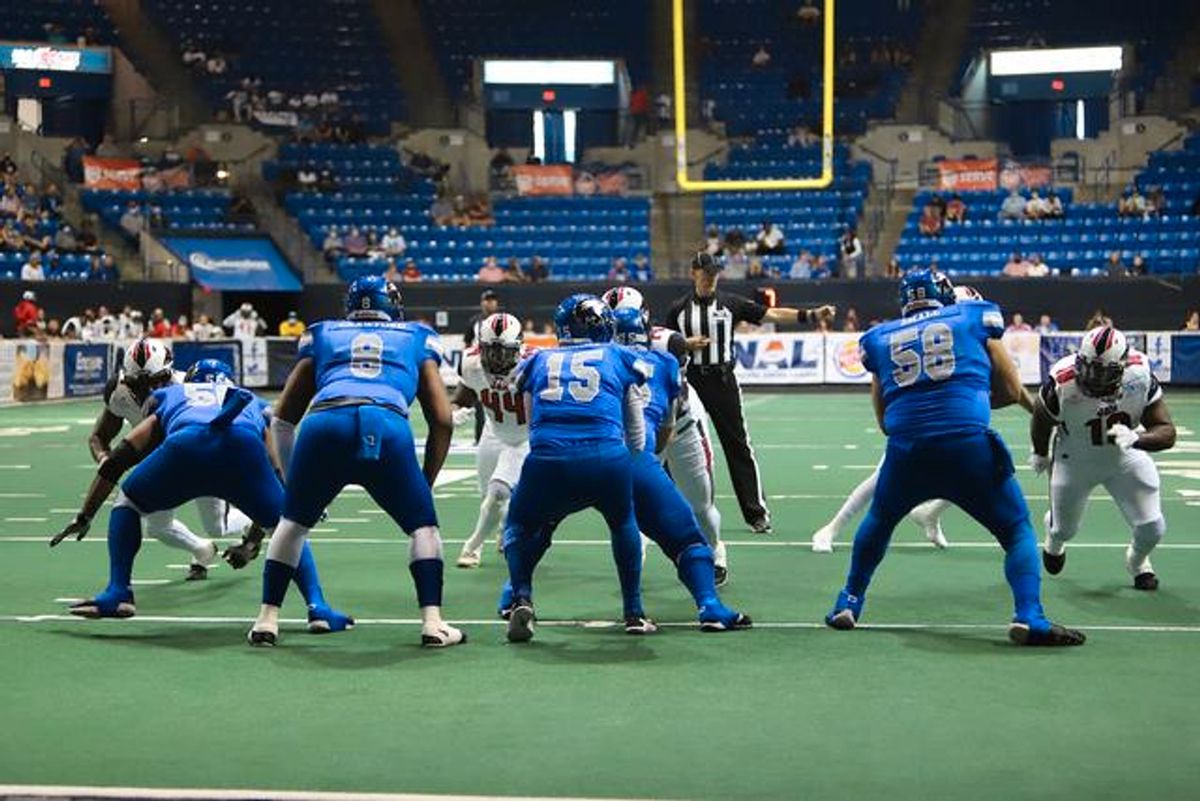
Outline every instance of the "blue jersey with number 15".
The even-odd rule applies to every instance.
[[[878,377],[885,407],[884,426],[889,436],[910,439],[980,431],[990,425],[991,362],[986,342],[1003,334],[1003,317],[997,305],[984,301],[963,301],[943,308],[915,314],[874,327],[860,338],[864,366]]]
[[[624,402],[629,386],[644,384],[646,370],[637,353],[625,347],[611,343],[573,345],[537,351],[520,367],[519,390],[531,394],[530,447],[534,451],[565,449],[576,443],[587,442],[599,444],[624,443]]]
[[[395,407],[406,413],[418,389],[420,366],[427,359],[441,365],[442,353],[436,332],[423,324],[366,320],[337,320],[318,323],[307,330],[300,340],[298,358],[313,358],[317,391],[313,403],[352,397]]]

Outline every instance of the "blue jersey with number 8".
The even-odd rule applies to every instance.
[[[997,305],[984,301],[964,301],[943,308],[919,313],[876,326],[861,337],[860,344],[864,366],[878,377],[885,407],[884,423],[888,436],[911,439],[984,430],[990,425],[991,360],[985,342],[1003,335],[1003,317]]]
[[[530,446],[533,451],[568,448],[575,443],[624,443],[624,403],[628,387],[644,383],[647,372],[637,353],[625,347],[611,343],[574,345],[537,351],[521,365],[518,389],[531,394]]]
[[[317,391],[313,403],[348,398],[359,398],[395,407],[406,414],[418,390],[420,365],[429,359],[440,365],[442,353],[437,335],[431,328],[418,323],[356,320],[323,321],[308,329],[300,339],[298,358],[313,358]]]

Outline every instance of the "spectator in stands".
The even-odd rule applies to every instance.
[[[214,324],[209,316],[203,314],[198,317],[196,322],[192,329],[192,338],[199,341],[218,339],[222,337],[223,333],[219,327]]]
[[[902,270],[899,258],[893,257],[889,262],[885,269],[885,277],[890,278],[898,278],[902,275]]]
[[[316,191],[318,187],[318,181],[319,177],[317,169],[314,164],[307,163],[300,166],[296,172],[296,183],[301,191]]]
[[[1005,199],[1002,204],[998,215],[1000,220],[1021,220],[1025,218],[1025,213],[1026,203],[1019,193],[1014,188]]]
[[[1138,218],[1147,216],[1147,205],[1145,197],[1141,194],[1137,187],[1135,186],[1126,189],[1118,203],[1118,216],[1125,218]]]
[[[16,332],[17,337],[34,335],[37,329],[37,322],[42,311],[38,305],[36,295],[32,290],[27,290],[22,293],[21,299],[16,305],[13,312]]]
[[[615,257],[606,278],[609,282],[624,283],[629,280],[629,274],[626,257]]]
[[[157,203],[151,203],[148,208],[145,223],[148,230],[158,230],[167,227],[167,220],[161,206]]]
[[[749,281],[760,281],[768,279],[769,277],[764,270],[762,261],[758,258],[752,258],[749,263],[745,277]]]
[[[24,245],[24,241],[19,231],[12,221],[7,221],[0,233],[0,242],[5,250],[15,251],[23,249]]]
[[[528,264],[526,277],[528,282],[534,283],[541,282],[548,280],[550,276],[550,272],[548,262],[541,255],[534,255]]]
[[[848,307],[843,318],[843,331],[849,333],[856,333],[860,330],[859,323],[859,318],[857,310],[853,307]]]
[[[147,221],[138,203],[130,201],[127,206],[119,221],[120,227],[128,238],[137,239],[142,231],[145,230]]]
[[[1010,324],[1005,328],[1005,333],[1022,333],[1031,332],[1032,328],[1025,322],[1021,313],[1012,313]]]
[[[706,234],[705,249],[710,255],[716,256],[722,253],[724,247],[721,238],[719,230],[716,226],[710,226],[707,230]]]
[[[723,260],[718,260],[723,266],[722,275],[728,280],[740,280],[744,279],[748,272],[750,259],[746,251],[740,250],[728,254]]]
[[[300,337],[306,330],[306,326],[304,322],[300,320],[297,312],[293,310],[288,312],[286,319],[280,322],[278,328],[279,336],[283,337],[296,338]]]
[[[648,257],[644,254],[638,254],[634,259],[631,271],[633,280],[644,283],[649,282],[653,280],[653,272],[650,265]]]
[[[49,183],[44,189],[41,194],[40,206],[39,210],[44,213],[53,216],[57,216],[60,214],[63,201],[61,191],[56,183]]]
[[[940,237],[943,231],[944,222],[937,205],[930,200],[923,208],[918,224],[918,228],[921,235],[929,237]]]
[[[1002,269],[1002,275],[1009,277],[1026,277],[1028,274],[1028,263],[1019,252],[1014,252]]]
[[[525,274],[521,267],[519,258],[515,256],[510,256],[507,260],[504,266],[505,274],[504,281],[507,283],[523,283],[525,280]]]
[[[755,247],[754,252],[759,255],[783,255],[786,251],[785,237],[781,228],[775,223],[769,220],[763,220],[755,238]]]
[[[89,280],[106,281],[113,281],[118,280],[119,276],[113,255],[107,254],[93,254],[89,266]]]
[[[0,198],[0,216],[7,218],[17,218],[22,210],[22,201],[14,185],[8,184],[5,188],[3,195]]]
[[[672,124],[673,118],[673,100],[670,94],[663,92],[655,98],[657,128],[661,130],[669,130]]]
[[[1059,326],[1054,322],[1049,314],[1044,313],[1040,315],[1038,324],[1034,329],[1038,334],[1047,335],[1059,331]]]
[[[354,257],[364,257],[367,252],[368,244],[367,239],[363,234],[359,228],[355,226],[350,229],[343,241],[343,248],[347,256]]]
[[[746,246],[746,236],[740,228],[735,227],[726,232],[724,239],[725,250],[729,252],[737,252],[743,250]]]
[[[1033,254],[1030,258],[1028,268],[1026,273],[1028,277],[1044,277],[1048,275],[1050,271],[1048,265],[1045,264],[1040,254]]]
[[[74,230],[69,224],[64,223],[59,227],[58,231],[55,235],[53,242],[54,248],[61,253],[75,253],[78,249],[78,244]]]
[[[1149,266],[1143,255],[1139,253],[1134,256],[1129,271],[1131,275],[1138,276],[1143,276],[1148,274],[1149,270]]]
[[[786,143],[790,147],[795,147],[806,148],[814,145],[819,142],[819,138],[811,132],[807,125],[799,124],[790,129]]]
[[[392,257],[399,258],[403,257],[407,249],[407,243],[405,239],[395,226],[391,226],[388,230],[380,242],[383,251],[387,256]]]
[[[821,253],[813,263],[811,274],[811,278],[818,280],[825,279],[831,277],[831,271],[828,262],[828,257]]]
[[[821,11],[815,3],[815,0],[803,0],[803,2],[796,11],[797,18],[801,24],[807,27],[811,27],[817,25],[821,17]]]
[[[630,132],[625,143],[629,147],[633,147],[649,129],[650,117],[650,97],[649,92],[645,84],[641,84],[630,94],[629,105],[629,111],[631,123]]]
[[[839,248],[841,262],[840,278],[857,278],[864,274],[865,260],[865,251],[862,243],[853,228],[847,228],[840,239]]]
[[[170,335],[172,339],[191,339],[191,331],[189,325],[189,318],[185,315],[179,315],[175,322],[171,326]]]
[[[163,308],[155,308],[152,312],[151,317],[147,326],[147,335],[156,338],[170,338],[171,334],[172,324],[166,317]]]
[[[32,282],[45,281],[45,273],[42,262],[42,255],[38,252],[34,251],[30,255],[27,262],[23,265],[20,274],[21,281]]]
[[[1063,219],[1065,216],[1065,210],[1061,199],[1056,192],[1051,191],[1046,201],[1046,209],[1045,218],[1050,219]]]
[[[0,175],[15,175],[18,170],[16,163],[12,158],[10,152],[3,152],[0,156]]]
[[[326,259],[330,261],[334,260],[344,252],[344,244],[335,227],[331,226],[328,230],[326,235],[322,243],[322,251]]]
[[[407,259],[401,275],[401,280],[406,283],[413,283],[423,281],[423,276],[416,262],[412,259]]]
[[[945,221],[951,223],[961,223],[965,222],[967,214],[967,206],[958,193],[952,195],[946,207]]]
[[[1045,219],[1048,215],[1050,210],[1049,205],[1046,200],[1042,198],[1037,190],[1033,190],[1029,199],[1025,205],[1024,213],[1027,220],[1040,220]]]
[[[1105,266],[1107,278],[1121,278],[1126,277],[1129,273],[1121,258],[1121,253],[1118,251],[1111,251]]]
[[[430,209],[430,215],[435,225],[442,226],[447,226],[451,224],[454,218],[454,205],[452,200],[449,195],[442,193],[434,201]]]
[[[228,66],[224,57],[218,53],[207,59],[205,63],[205,70],[211,76],[219,76],[226,73]]]
[[[760,44],[758,48],[752,57],[751,62],[752,67],[759,70],[766,69],[770,64],[772,60],[771,54],[767,49],[765,44]]]
[[[802,249],[792,263],[788,273],[788,278],[795,280],[806,280],[811,277],[813,264],[812,259],[812,254],[807,249]]]
[[[207,61],[207,54],[201,49],[193,43],[189,41],[184,44],[181,58],[184,65],[197,70],[203,68]]]
[[[466,207],[466,219],[463,224],[467,225],[486,226],[494,225],[495,220],[491,210],[490,204],[486,196],[477,196],[470,201]]]
[[[486,257],[484,263],[479,270],[476,277],[477,281],[483,283],[499,283],[505,280],[505,270],[499,266],[497,258],[495,255]]]
[[[98,241],[90,218],[85,218],[76,236],[79,250],[85,252],[96,252],[98,249]]]
[[[1167,202],[1163,190],[1161,186],[1153,186],[1149,191],[1146,197],[1146,218],[1159,216],[1167,210]]]
[[[26,215],[21,220],[19,229],[25,247],[42,252],[48,251],[52,248],[53,242],[49,233],[43,233],[37,217]]]
[[[1194,309],[1187,314],[1182,330],[1189,331],[1200,331],[1200,310]]]

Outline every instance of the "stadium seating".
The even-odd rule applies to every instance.
[[[231,222],[227,219],[232,197],[231,192],[225,189],[186,189],[154,192],[143,190],[108,190],[94,189],[81,192],[81,200],[85,209],[99,215],[106,225],[124,234],[119,223],[130,202],[137,202],[148,217],[150,207],[156,206],[160,208],[165,219],[167,231],[194,231],[236,233],[254,230],[254,224]]]
[[[406,115],[402,94],[369,0],[291,0],[282,14],[278,4],[252,4],[230,0],[198,3],[193,0],[145,0],[146,9],[181,47],[190,41],[209,53],[225,53],[230,66],[224,75],[207,77],[208,96],[213,107],[226,107],[225,95],[247,75],[262,79],[261,92],[276,89],[290,95],[333,89],[338,93],[341,116],[361,115],[366,131],[387,134],[392,120],[404,119]]]
[[[91,254],[83,253],[51,253],[43,255],[43,267],[47,281],[68,281],[97,280],[90,272]],[[31,252],[26,249],[16,251],[0,251],[0,280],[20,280],[21,267],[29,261]],[[102,280],[115,280],[117,275],[105,275]],[[103,251],[97,251],[97,255],[103,255]]]
[[[1183,151],[1162,151],[1151,154],[1147,168],[1137,176],[1136,183],[1144,194],[1157,186],[1161,190],[1166,201],[1168,211],[1175,214],[1189,214],[1200,194],[1200,135],[1194,135],[1186,139]]]
[[[1012,253],[1039,254],[1052,271],[1062,274],[1099,275],[1105,272],[1104,262],[1112,251],[1119,251],[1126,264],[1139,253],[1147,260],[1151,274],[1194,272],[1200,259],[1200,218],[1185,216],[1175,209],[1149,220],[1118,218],[1114,204],[1072,203],[1070,190],[1056,190],[1066,206],[1066,219],[1035,221],[998,221],[998,210],[1007,192],[959,192],[969,209],[966,223],[947,224],[941,237],[923,237],[918,230],[919,214],[934,193],[926,190],[917,194],[896,255],[904,268],[935,262],[951,276],[998,275]]]
[[[75,44],[79,36],[85,35],[91,44],[113,44],[116,39],[113,25],[99,3],[76,0],[40,0],[33,2],[26,0],[0,0],[0,16],[4,21],[4,39],[18,41],[51,41]],[[58,26],[58,30],[48,29],[47,25]]]

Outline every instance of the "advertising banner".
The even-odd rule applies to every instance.
[[[824,336],[824,382],[830,384],[870,384],[870,374],[863,364],[858,344],[859,333],[831,333]]]
[[[238,383],[244,383],[242,352],[242,343],[236,340],[210,341],[196,341],[180,340],[173,343],[173,363],[175,371],[184,372],[196,362],[205,358],[220,359],[233,367]]]
[[[740,381],[747,385],[769,385],[820,384],[824,379],[824,348],[823,335],[815,333],[788,334],[751,334],[738,336],[734,343],[735,371]]]
[[[11,402],[14,398],[14,383],[15,363],[17,340],[10,340],[0,339],[0,402]]]
[[[202,286],[210,289],[244,291],[275,291],[298,292],[302,290],[301,281],[286,259],[268,236],[202,237],[160,236],[159,240],[189,268],[193,280]]]
[[[998,161],[994,159],[954,160],[948,159],[938,162],[939,178],[939,189],[945,191],[993,190],[997,188]]]
[[[49,343],[30,340],[20,340],[15,343],[15,352],[11,376],[8,387],[12,399],[18,401],[44,400],[48,398],[51,372]]]
[[[63,44],[44,44],[6,43],[0,45],[0,69],[45,72],[97,73],[103,74],[112,72],[112,58],[111,49],[106,47],[79,47]]]
[[[98,189],[125,189],[136,190],[141,188],[141,165],[137,160],[118,158],[104,158],[86,155],[83,159],[84,173],[84,183],[86,187]]]
[[[539,196],[572,195],[574,191],[574,177],[573,168],[569,165],[517,165],[511,168],[516,182],[518,193],[523,196]]]
[[[1040,384],[1043,373],[1041,362],[1040,341],[1040,335],[1033,332],[1014,332],[1003,334],[1002,342],[1018,370],[1022,383],[1027,385]]]
[[[242,340],[242,355],[243,359],[242,368],[242,385],[251,388],[258,388],[268,386],[269,380],[269,359],[266,338],[256,337]]]
[[[1193,385],[1200,384],[1200,335],[1192,334],[1176,334],[1171,339],[1171,378],[1173,383]]]
[[[1169,332],[1146,332],[1145,352],[1150,362],[1150,367],[1157,380],[1163,383],[1172,383],[1172,342],[1174,338]]]
[[[75,343],[71,342],[64,345],[63,364],[63,388],[65,396],[70,397],[98,395],[102,393],[107,379],[110,374],[110,349],[107,344],[93,343]]]
[[[1007,190],[1040,188],[1051,185],[1053,181],[1051,169],[1048,165],[1024,165],[1014,161],[1005,161],[999,179],[1000,187]]]

